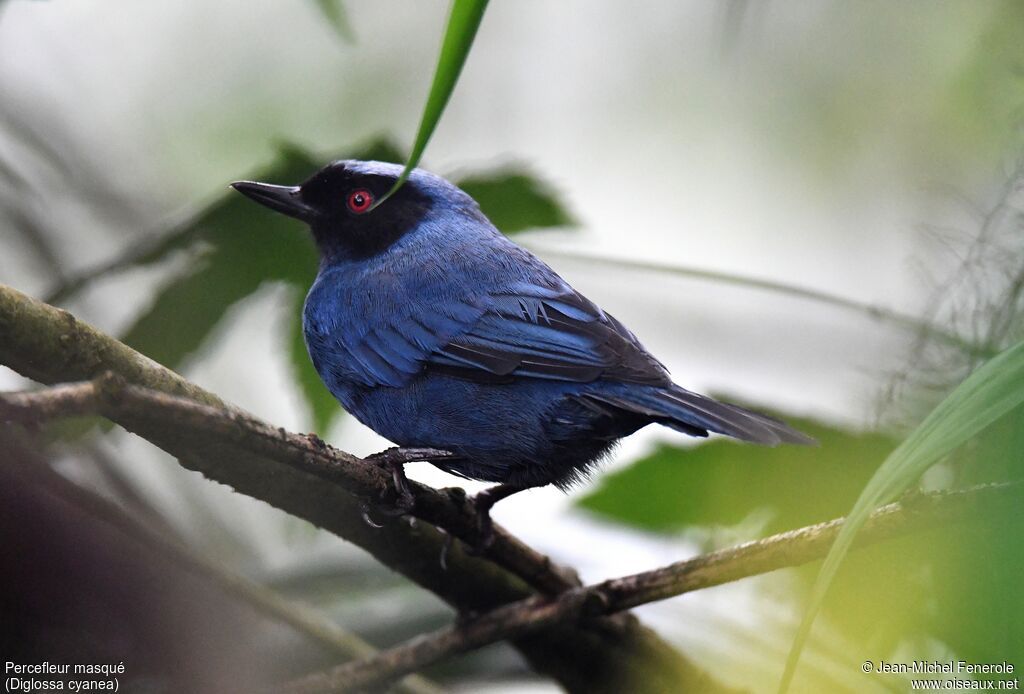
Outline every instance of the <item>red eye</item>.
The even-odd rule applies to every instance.
[[[347,202],[348,208],[353,212],[359,214],[363,213],[369,210],[374,200],[372,193],[365,189],[358,189],[351,192],[348,197]]]

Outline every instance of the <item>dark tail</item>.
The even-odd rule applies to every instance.
[[[814,445],[816,441],[775,418],[760,414],[739,406],[717,401],[674,385],[666,388],[646,387],[635,387],[611,393],[588,393],[583,397],[623,410],[648,416],[654,421],[691,435],[703,436],[710,432],[722,434],[745,441],[772,446],[784,443],[804,445]]]

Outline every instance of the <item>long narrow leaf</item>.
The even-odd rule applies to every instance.
[[[824,562],[820,573],[812,589],[808,605],[791,647],[778,692],[784,694],[788,689],[814,620],[840,564],[849,550],[857,533],[874,508],[892,500],[907,488],[929,468],[1007,413],[1024,403],[1024,341],[997,355],[972,374],[938,405],[920,425],[886,459],[865,487],[850,513]]]
[[[488,0],[454,0],[450,14],[436,70],[412,150],[404,169],[393,187],[375,205],[379,205],[398,190],[411,172],[418,164],[448,102],[461,72],[487,5]]]

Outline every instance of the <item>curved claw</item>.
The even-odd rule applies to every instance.
[[[363,502],[360,507],[362,520],[369,526],[376,529],[382,529],[384,526],[375,522],[370,515],[370,504]]]
[[[453,537],[449,532],[440,529],[444,536],[444,543],[443,543],[440,555],[440,566],[443,571],[447,571],[448,567],[447,558],[453,544]]]

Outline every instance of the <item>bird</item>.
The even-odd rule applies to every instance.
[[[352,416],[401,448],[430,448],[449,453],[429,462],[446,471],[468,479],[497,483],[474,496],[484,545],[494,539],[489,509],[499,500],[523,490],[552,484],[565,490],[587,477],[622,437],[656,423],[695,437],[719,434],[759,445],[810,444],[815,441],[775,418],[692,392],[674,383],[666,367],[648,351],[626,326],[571,286],[541,259],[503,235],[487,218],[472,197],[442,177],[417,168],[396,191],[392,191],[404,167],[379,161],[335,160],[296,186],[237,180],[231,187],[259,204],[307,224],[319,251],[319,270],[305,300],[302,319],[305,342],[314,367],[331,393]],[[400,461],[394,471],[397,486],[405,481]]]

